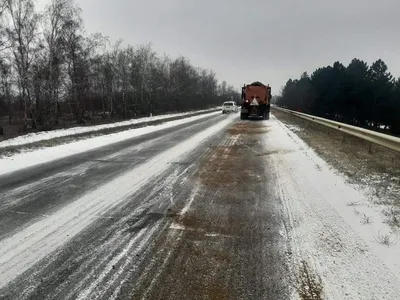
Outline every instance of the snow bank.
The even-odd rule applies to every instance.
[[[76,127],[65,129],[61,129],[57,130],[32,133],[10,139],[0,142],[0,148],[23,145],[32,143],[44,140],[48,140],[65,136],[77,135],[78,134],[92,132],[110,128],[115,128],[152,121],[163,120],[169,118],[180,116],[184,116],[198,112],[205,112],[217,109],[213,108],[211,109],[203,110],[184,113],[179,113],[148,117],[141,118],[107,124],[91,126],[86,126]]]
[[[276,177],[276,196],[283,201],[284,213],[289,218],[285,222],[283,233],[289,241],[289,249],[292,271],[300,289],[318,289],[320,283],[325,299],[398,299],[400,294],[400,245],[395,243],[396,237],[384,220],[380,208],[369,202],[367,197],[347,183],[345,179],[313,151],[308,145],[273,116],[270,123],[271,129],[266,137],[265,143],[268,150],[277,154],[268,156],[268,161]],[[312,287],[301,286],[308,283],[304,277],[305,269],[315,280],[316,286]],[[384,237],[390,237],[391,243],[385,246]]]
[[[152,132],[168,128],[193,121],[203,119],[213,115],[219,115],[221,112],[214,112],[167,122],[162,124],[137,128],[116,133],[82,140],[52,147],[44,148],[28,152],[24,152],[16,154],[10,157],[0,158],[0,175],[47,162],[65,157],[71,155],[80,153],[123,140],[139,136]]]

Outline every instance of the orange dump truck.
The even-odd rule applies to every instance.
[[[270,115],[271,88],[269,85],[265,85],[257,81],[250,84],[244,85],[242,88],[242,94],[241,113],[240,115],[241,119],[247,119],[250,117],[261,117],[265,120],[268,120]]]

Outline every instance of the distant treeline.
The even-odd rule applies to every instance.
[[[0,135],[2,126],[8,129],[12,125],[20,127],[19,132],[32,128],[39,130],[65,126],[75,123],[84,123],[111,119],[115,120],[165,113],[201,109],[221,104],[232,96],[238,99],[237,88],[230,86],[224,81],[218,82],[216,75],[213,71],[195,67],[184,57],[172,58],[166,55],[158,55],[150,45],[124,46],[120,40],[111,46],[106,37],[99,33],[89,35],[85,32],[80,8],[71,0],[52,0],[42,13],[35,11],[35,0],[7,0],[0,3]]]
[[[319,68],[313,72],[310,77],[305,71],[299,79],[289,79],[282,90],[281,96],[276,97],[276,104],[290,109],[340,121],[362,127],[387,131],[396,135],[400,134],[400,78],[396,79],[392,76],[383,60],[379,59],[370,66],[362,60],[355,58],[347,67],[338,61],[331,66]]]

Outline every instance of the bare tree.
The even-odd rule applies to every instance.
[[[85,123],[85,101],[90,95],[90,81],[91,70],[90,65],[93,58],[96,54],[96,49],[104,43],[104,37],[100,34],[94,34],[88,37],[84,36],[82,20],[79,14],[79,9],[75,8],[75,13],[66,24],[65,46],[67,70],[69,81],[67,85],[69,90],[69,105],[72,109],[78,123]]]
[[[46,64],[47,74],[46,78],[47,84],[45,99],[46,105],[50,107],[47,111],[47,118],[54,116],[54,122],[58,124],[58,112],[60,92],[62,81],[62,66],[65,60],[65,52],[68,29],[72,28],[71,24],[74,24],[74,17],[79,13],[79,9],[74,4],[73,0],[52,0],[50,4],[46,7],[43,22],[43,27],[44,42],[46,46]]]
[[[11,93],[11,65],[4,60],[0,60],[0,75],[1,91],[8,109],[9,125],[11,125],[11,121],[13,113],[11,100],[12,102]]]
[[[7,21],[6,20],[6,15],[7,1],[1,0],[0,3],[0,55],[6,50],[10,47],[8,43],[7,44],[7,40],[6,35],[7,37],[6,30],[7,26],[6,25]]]
[[[66,122],[85,123],[97,113],[103,117],[122,118],[174,111],[182,111],[203,108],[223,102],[228,94],[234,93],[234,88],[224,82],[219,86],[214,72],[193,66],[188,59],[183,56],[173,59],[166,55],[160,56],[154,51],[151,44],[135,46],[130,45],[124,46],[121,39],[110,47],[105,47],[107,38],[99,34],[88,35],[84,30],[80,9],[73,0],[50,0],[42,15],[34,11],[34,0],[0,0],[0,58],[0,107],[8,107],[10,123],[15,110],[15,116],[23,114],[24,130],[28,125],[28,119],[32,117],[32,126],[39,130],[62,126]]]
[[[29,75],[31,63],[34,56],[35,46],[35,41],[37,37],[37,28],[39,16],[34,10],[34,4],[32,0],[6,0],[6,11],[10,18],[11,27],[7,29],[8,38],[11,43],[15,67],[18,75],[18,85],[20,93],[20,97],[22,101],[24,109],[24,129],[26,129],[28,124],[28,112],[30,117],[32,117],[32,110],[29,86]]]
[[[153,112],[152,91],[152,87],[150,82],[152,65],[155,62],[156,54],[152,48],[151,43],[146,45],[142,45],[137,48],[135,57],[138,75],[139,79],[140,99],[141,104],[146,104],[146,105],[152,114]],[[145,101],[145,96],[147,92],[148,96],[148,101]]]

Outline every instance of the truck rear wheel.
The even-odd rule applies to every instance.
[[[266,106],[264,112],[262,116],[263,118],[263,120],[269,120],[270,118],[270,106],[268,106],[270,105]]]
[[[240,115],[240,119],[243,120],[248,119],[248,114],[246,113],[241,113]]]
[[[269,120],[270,116],[269,112],[266,112],[262,115],[262,119],[265,120]]]

